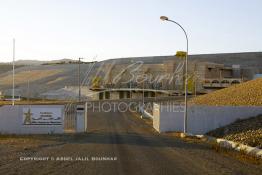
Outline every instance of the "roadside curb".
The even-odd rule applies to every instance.
[[[221,147],[228,149],[233,149],[240,152],[241,151],[245,152],[246,154],[254,156],[259,158],[262,159],[262,149],[261,149],[254,147],[249,146],[239,143],[231,141],[225,139],[217,138],[205,135],[195,135],[188,133],[181,133],[180,136],[182,138],[194,138],[201,139],[210,143],[215,143],[219,145]]]

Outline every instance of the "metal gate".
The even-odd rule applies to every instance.
[[[64,132],[70,133],[71,132],[76,132],[76,128],[77,112],[77,105],[73,103],[70,103],[65,105],[64,116]]]

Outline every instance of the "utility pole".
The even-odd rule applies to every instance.
[[[15,94],[15,89],[14,91],[15,85],[15,79],[14,81],[15,73],[15,37],[13,40],[13,77],[12,75],[13,79],[12,81],[14,82],[12,82],[13,86],[12,93],[12,104],[14,107],[14,102],[15,98],[14,100]]]
[[[144,111],[145,99],[144,86],[144,79],[143,82],[143,94],[142,98],[143,96],[142,101],[143,105],[143,109]]]
[[[84,58],[79,58],[78,63],[78,80],[79,92],[79,96],[78,100],[80,103],[81,99],[81,84],[80,73],[80,69],[81,59],[82,59]]]
[[[155,93],[155,98],[154,96],[155,103],[157,103],[156,99],[157,99],[156,95],[157,97],[157,83],[155,79],[154,85]]]
[[[130,80],[130,88],[129,86],[130,90],[130,101],[132,97],[132,82]]]
[[[30,97],[29,98],[30,94],[30,78],[28,78],[27,87],[27,100],[29,103],[29,99]],[[29,76],[31,71],[30,68],[30,64],[29,66]]]

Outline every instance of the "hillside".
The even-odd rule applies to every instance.
[[[262,73],[262,52],[244,52],[242,53],[229,53],[209,54],[203,54],[189,55],[188,58],[189,61],[213,62],[215,63],[224,64],[230,66],[233,64],[238,64],[242,67],[245,68],[252,67],[259,68]],[[136,57],[122,58],[105,60],[104,62],[109,63],[115,61],[113,62],[118,63],[120,64],[133,62],[138,61],[142,61],[145,63],[151,63],[153,64],[162,63],[167,60],[177,59],[175,56],[171,55],[169,56],[156,56],[140,57]]]
[[[15,63],[16,66],[25,65],[34,65],[49,64],[64,63],[73,62],[77,60],[67,59],[56,59],[48,61],[35,60],[31,60],[29,59],[27,60],[16,60]],[[12,64],[12,62],[8,62],[10,63],[0,63],[1,64]]]
[[[240,84],[236,85],[223,89],[215,91],[214,92],[191,99],[190,103],[194,104],[205,105],[213,105],[220,106],[229,105],[238,106],[243,105],[258,106],[262,106],[262,78],[260,78]]]
[[[12,64],[8,64],[6,63],[4,64],[0,64],[0,74],[7,72],[11,70],[12,70],[13,67]],[[23,65],[17,65],[16,68],[19,68],[25,66]]]
[[[73,86],[78,84],[78,65],[74,64],[64,64],[60,65],[49,65],[29,66],[25,66],[15,69],[15,88],[18,89],[21,95],[26,96],[30,93],[30,97],[38,97],[42,93],[52,90],[62,88],[66,86]],[[11,71],[0,74],[0,91],[3,91],[8,94],[11,94],[12,82],[12,71]],[[81,64],[81,78],[85,77],[86,72],[89,70],[90,64]],[[28,81],[29,83],[29,92],[28,92]]]
[[[40,94],[46,92],[59,89],[68,86],[74,86],[78,85],[78,64],[69,64],[69,62],[73,60],[66,59],[61,60],[46,61],[24,60],[18,60],[16,63],[16,67],[15,71],[16,75],[16,83],[15,88],[20,90],[24,96],[28,94],[28,80],[30,80],[30,94],[36,97]],[[252,67],[255,72],[262,72],[262,52],[258,52],[256,53],[243,53],[221,54],[214,54],[192,55],[189,56],[189,61],[207,61],[219,63],[222,63],[226,65],[239,64],[243,67]],[[163,63],[163,61],[170,60],[179,59],[174,56],[154,56],[152,57],[138,57],[130,58],[112,59],[99,62],[96,63],[90,75],[101,75],[102,76],[101,72],[104,68],[103,65],[107,63],[108,64],[120,64],[129,63],[137,61],[142,61],[148,64],[156,64]],[[0,64],[0,91],[5,91],[12,88],[11,82],[12,76],[12,64]],[[81,64],[81,80],[83,80],[87,71],[88,71],[92,63]],[[90,79],[90,76],[88,76],[84,84],[87,85],[88,79]],[[61,64],[64,60],[66,64]],[[22,64],[27,65],[27,66],[19,65]],[[26,64],[32,64],[29,66]]]
[[[256,67],[261,69],[262,72],[262,52],[244,52],[242,53],[228,53],[206,54],[199,54],[189,55],[188,57],[189,61],[213,62],[216,63],[228,65],[236,64],[240,64],[242,68],[243,67]],[[121,64],[133,62],[138,61],[143,61],[144,63],[153,64],[163,63],[163,61],[178,59],[173,55],[169,55],[167,56],[151,56],[137,57],[115,58],[105,60],[100,62],[101,64],[106,63],[110,63],[114,62],[117,64]],[[18,60],[14,63],[17,65],[32,65],[51,64],[64,62],[67,63],[71,61],[73,62],[77,60],[67,59],[58,59],[56,60],[47,61],[31,60]],[[0,61],[0,65],[3,64]],[[11,64],[9,63],[3,63],[6,64]]]
[[[24,83],[28,81],[34,81],[55,75],[59,73],[63,72],[63,70],[56,69],[54,70],[31,70],[17,72],[15,75],[15,83],[18,84]],[[12,75],[10,74],[6,76],[0,78],[0,84],[3,85],[12,85]]]

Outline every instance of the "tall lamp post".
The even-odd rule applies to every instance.
[[[12,91],[12,106],[16,105],[15,104],[15,37],[13,40],[13,62],[12,69],[13,67],[12,78],[12,86],[13,84]]]
[[[185,102],[184,111],[185,109],[184,114],[184,133],[188,132],[187,131],[187,99],[188,83],[187,77],[188,73],[188,38],[187,34],[185,30],[178,22],[171,20],[167,17],[165,16],[161,16],[160,19],[164,21],[168,21],[174,23],[180,27],[183,31],[185,35],[186,39],[186,49],[185,66],[185,91],[184,89],[185,93]]]

